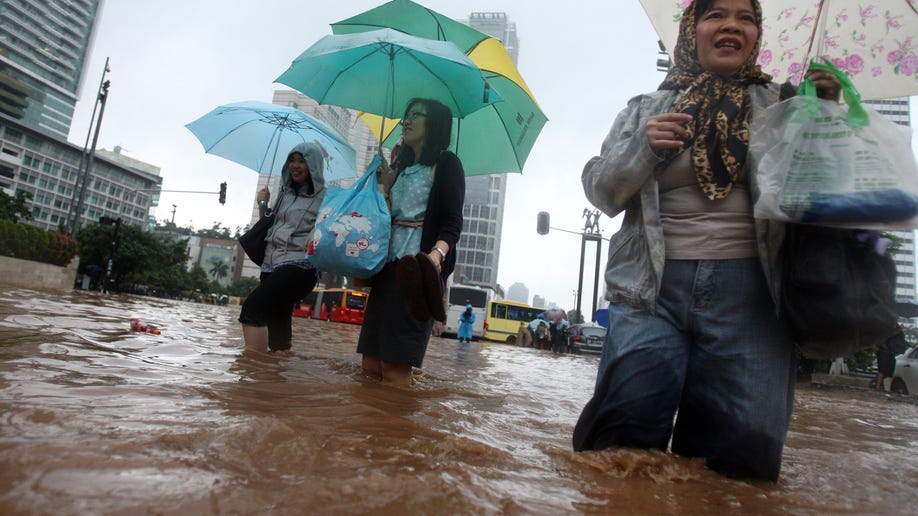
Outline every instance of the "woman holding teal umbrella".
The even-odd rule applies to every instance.
[[[390,168],[384,163],[378,171],[380,186],[391,203],[392,222],[388,262],[373,279],[357,349],[362,355],[362,367],[365,373],[387,383],[411,385],[412,368],[421,368],[435,319],[445,321],[442,292],[446,279],[453,271],[456,260],[456,246],[462,230],[465,181],[461,160],[449,150],[452,114],[448,107],[432,99],[414,99],[409,102],[402,118],[403,139],[401,147]]]

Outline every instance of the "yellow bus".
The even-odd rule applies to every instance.
[[[544,312],[544,308],[537,308],[524,303],[500,299],[490,301],[488,305],[487,317],[485,323],[485,339],[515,345],[521,322],[528,323]]]

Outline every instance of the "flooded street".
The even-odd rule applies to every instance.
[[[3,288],[0,301],[0,514],[306,514],[398,513],[403,514],[909,514],[915,511],[915,488],[918,483],[918,405],[894,396],[848,389],[822,389],[800,384],[780,482],[776,485],[725,479],[704,469],[701,463],[658,453],[620,450],[574,454],[570,443],[573,426],[592,389],[598,358],[561,355],[497,344],[466,344],[435,338],[430,345],[424,368],[412,389],[387,387],[362,378],[356,352],[357,326],[294,318],[293,356],[243,353],[237,308],[82,292],[48,292]],[[158,325],[162,335],[130,333],[131,318]]]

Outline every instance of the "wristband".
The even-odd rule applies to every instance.
[[[441,256],[443,260],[444,259],[446,258],[446,253],[440,248],[441,247],[435,246],[431,249],[431,252],[437,251]]]

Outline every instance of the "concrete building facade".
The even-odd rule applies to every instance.
[[[34,220],[28,223],[45,229],[56,230],[69,223],[68,217],[76,200],[79,170],[83,149],[26,125],[8,116],[0,114],[0,186],[11,195],[20,190],[33,194],[32,213]],[[158,192],[161,188],[162,179],[158,174],[158,169],[147,164],[132,166],[121,160],[116,152],[107,156],[100,154],[94,160],[91,179],[86,189],[81,225],[96,222],[101,217],[121,218],[124,224],[147,227],[151,224],[150,209],[158,204]]]

